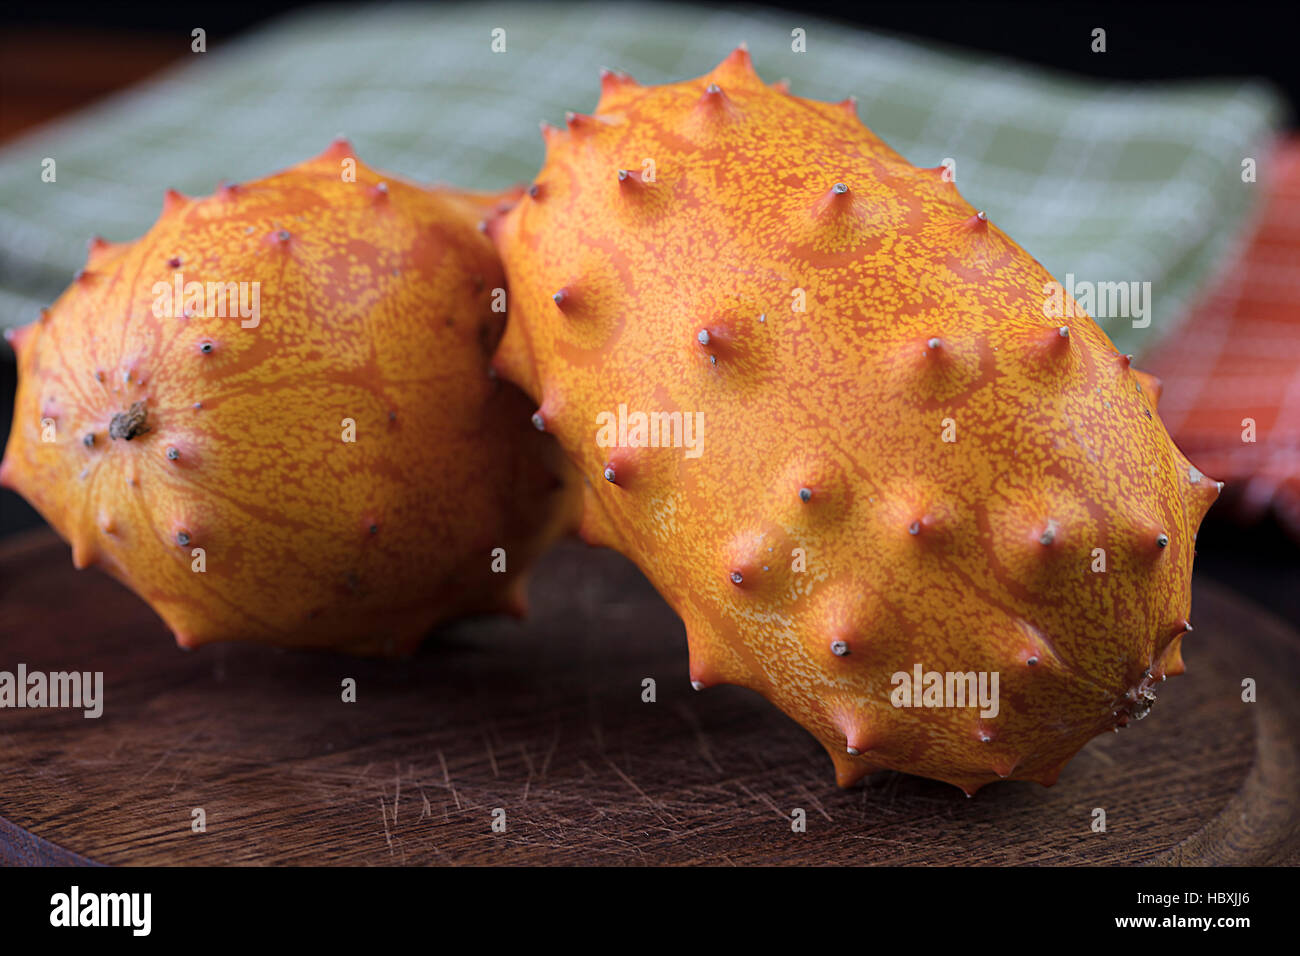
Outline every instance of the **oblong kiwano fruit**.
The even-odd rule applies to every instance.
[[[969,793],[1000,777],[1053,782],[1063,765],[1093,736],[1145,715],[1160,679],[1183,670],[1178,648],[1187,623],[1195,530],[1219,490],[1176,449],[1154,411],[1159,385],[1133,369],[1092,320],[1066,302],[1065,318],[1048,318],[1049,273],[959,195],[943,168],[913,168],[859,122],[851,100],[835,105],[801,99],[758,79],[743,48],[698,80],[651,88],[607,71],[596,113],[570,116],[565,130],[544,127],[547,161],[527,195],[488,227],[502,253],[512,294],[511,320],[497,356],[498,368],[537,400],[534,425],[554,434],[585,476],[583,536],[634,559],[686,622],[693,685],[738,684],[761,692],[823,742],[845,786],[872,770],[891,768],[955,783]],[[997,706],[969,706],[982,686],[992,702],[995,676]]]
[[[532,405],[515,387],[491,378],[488,361],[504,327],[504,280],[493,246],[478,226],[497,198],[417,186],[366,168],[342,140],[315,159],[255,183],[225,186],[203,200],[168,192],[161,217],[142,239],[125,245],[94,240],[86,268],[42,318],[13,335],[20,375],[13,428],[0,470],[0,481],[22,493],[72,545],[76,566],[99,564],[147,600],[187,648],[222,638],[343,648],[360,653],[408,653],[432,626],[452,616],[511,608],[522,599],[522,569],[561,529],[564,495],[545,439],[527,424]]]

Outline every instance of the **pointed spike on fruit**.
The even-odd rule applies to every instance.
[[[1221,494],[1222,483],[1207,479],[1196,470],[1194,466],[1190,466],[1187,482],[1187,516],[1192,532],[1192,541],[1196,542],[1196,530],[1211,507]]]
[[[23,326],[9,328],[5,330],[4,337],[16,355],[20,355],[24,346],[38,322],[33,322]]]
[[[829,185],[818,197],[811,208],[812,219],[825,227],[838,229],[842,225],[853,221],[855,197],[848,183],[839,179]]]
[[[1181,634],[1173,639],[1163,653],[1162,658],[1164,665],[1164,673],[1169,676],[1178,676],[1185,673],[1185,665],[1181,653]]]
[[[86,264],[86,268],[93,268],[101,264],[114,253],[127,244],[110,242],[99,236],[95,236],[89,241]]]
[[[1064,762],[1061,765],[1043,772],[1039,776],[1034,779],[1042,785],[1046,787],[1053,786],[1057,781],[1064,766]]]
[[[78,570],[82,570],[96,563],[98,559],[98,555],[92,542],[84,538],[75,538],[72,543],[72,560],[74,567]]]
[[[754,68],[747,47],[741,43],[704,78],[726,87],[740,88],[759,87],[763,85]]]
[[[190,202],[189,197],[187,197],[175,189],[170,188],[165,190],[162,211],[163,216],[173,214],[183,208]]]
[[[720,62],[711,75],[742,73],[751,76],[757,76],[746,44],[742,42],[726,57]]]
[[[858,117],[857,109],[858,101],[855,96],[851,95],[835,104],[851,117],[856,120]]]
[[[1025,639],[1023,654],[1026,667],[1036,669],[1048,666],[1062,666],[1063,662],[1054,647],[1053,643],[1049,642],[1039,628],[1022,618],[1017,618],[1014,622],[1015,627]]]
[[[987,232],[988,220],[987,214],[984,211],[980,211],[966,220],[968,228],[976,232]]]
[[[783,78],[771,84],[771,88],[776,92],[788,95],[791,90],[791,81],[787,78]]]
[[[1024,336],[1028,352],[1042,361],[1051,362],[1065,361],[1071,354],[1071,334],[1068,326],[1056,325],[1031,330]]]
[[[880,740],[873,734],[863,718],[854,716],[846,713],[838,721],[840,732],[845,742],[845,752],[852,756],[859,756],[880,747]]]
[[[1153,408],[1157,407],[1162,393],[1162,381],[1155,376],[1137,369],[1132,369],[1133,373],[1137,379],[1142,392],[1149,396]]]
[[[687,121],[687,127],[694,127],[696,133],[706,134],[711,129],[729,125],[737,119],[740,115],[724,88],[716,82],[708,82],[695,104]],[[728,78],[728,87],[739,86],[734,76]]]
[[[626,87],[635,87],[639,85],[631,76],[622,71],[601,67],[600,72],[601,93],[602,98],[619,89]]]
[[[689,658],[689,679],[693,689],[700,691],[727,683],[725,676],[706,655],[702,648],[705,644],[696,637],[692,628],[687,627],[687,635]]]
[[[568,111],[565,115],[566,125],[570,133],[575,135],[588,132],[594,127],[594,120],[590,115],[579,113],[572,111]]]
[[[480,230],[489,238],[495,242],[503,239],[506,216],[508,211],[498,211],[488,215],[480,224]]]
[[[871,771],[868,766],[848,767],[842,767],[836,766],[836,785],[846,789],[855,785],[869,775]]]
[[[628,169],[619,169],[617,172],[617,178],[624,195],[631,195],[639,192],[647,186],[642,177],[639,171]]]
[[[562,130],[544,120],[539,122],[539,127],[543,140],[548,148],[552,146],[557,140]]]
[[[526,576],[520,575],[513,580],[502,598],[501,613],[519,620],[527,619],[529,607]]]
[[[1010,757],[1003,757],[999,758],[994,758],[991,764],[991,770],[1003,779],[1009,778],[1015,771],[1019,761],[1014,758]]]
[[[870,762],[862,757],[850,754],[845,746],[841,744],[837,747],[824,743],[833,763],[835,769],[837,786],[841,788],[848,788],[855,785],[872,772],[872,766]]]
[[[340,159],[348,157],[355,157],[355,152],[352,144],[349,139],[340,134],[333,139],[322,153],[320,158],[335,159]]]
[[[729,106],[729,98],[718,83],[712,81],[705,88],[699,101],[701,105],[711,109],[721,109]]]

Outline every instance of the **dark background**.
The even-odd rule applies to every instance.
[[[1300,102],[1300,58],[1295,49],[1296,4],[1204,3],[919,3],[837,4],[813,1],[793,5],[793,16],[813,15],[994,54],[1095,78],[1128,81],[1201,79],[1218,76],[1257,76],[1269,79],[1291,103],[1290,123],[1294,130]],[[41,122],[145,77],[189,52],[190,30],[201,25],[213,50],[224,40],[304,3],[234,1],[217,4],[6,4],[0,16],[0,144]],[[1212,509],[1199,535],[1197,569],[1235,587],[1300,626],[1300,549],[1269,517],[1249,529],[1230,522],[1225,506]],[[0,538],[40,524],[42,519],[15,494],[0,489]],[[16,377],[12,357],[0,349],[0,442],[8,433]],[[1094,55],[1089,46],[1093,27],[1107,30],[1107,53]]]

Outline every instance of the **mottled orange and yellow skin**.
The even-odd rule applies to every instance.
[[[0,481],[22,493],[72,545],[76,566],[100,565],[149,601],[185,648],[224,638],[334,648],[369,654],[409,653],[433,625],[457,615],[516,608],[522,597],[522,571],[566,521],[549,440],[528,427],[529,400],[515,388],[491,377],[489,361],[506,319],[491,303],[504,283],[498,258],[479,224],[498,198],[423,188],[355,164],[355,182],[344,177],[355,156],[341,140],[317,158],[259,182],[224,187],[203,200],[168,193],[161,218],[139,241],[117,245],[95,240],[86,269],[42,317],[13,336],[20,376],[13,427],[0,470]],[[245,318],[210,298],[171,309],[158,297],[179,271],[185,281],[260,284],[260,316]],[[505,548],[506,574],[492,570],[494,548]],[[145,416],[137,429],[127,427],[136,404]]]
[[[565,131],[544,128],[548,156],[532,190],[489,226],[503,256],[512,296],[511,321],[498,353],[497,367],[538,401],[538,426],[555,435],[585,477],[583,535],[633,558],[685,621],[696,687],[732,682],[761,692],[825,744],[843,785],[886,767],[951,782],[970,792],[999,778],[1051,781],[1088,739],[1146,713],[1151,685],[1180,669],[1179,644],[1188,616],[1195,530],[1219,488],[1188,465],[1155,415],[1155,383],[1132,369],[1090,317],[1047,318],[1047,271],[960,196],[941,169],[913,168],[858,121],[851,101],[836,105],[805,100],[763,84],[740,49],[709,74],[689,82],[648,88],[609,72],[594,116],[572,116]],[[986,720],[973,708],[896,708],[892,674],[924,671],[999,673],[1000,712]],[[630,411],[702,413],[702,454],[688,459],[678,447],[601,447],[596,417],[624,403]]]

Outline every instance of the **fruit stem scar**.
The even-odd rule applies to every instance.
[[[109,435],[112,440],[123,439],[129,441],[136,437],[145,433],[150,430],[146,423],[147,413],[144,401],[135,401],[126,412],[116,413],[110,421]]]

